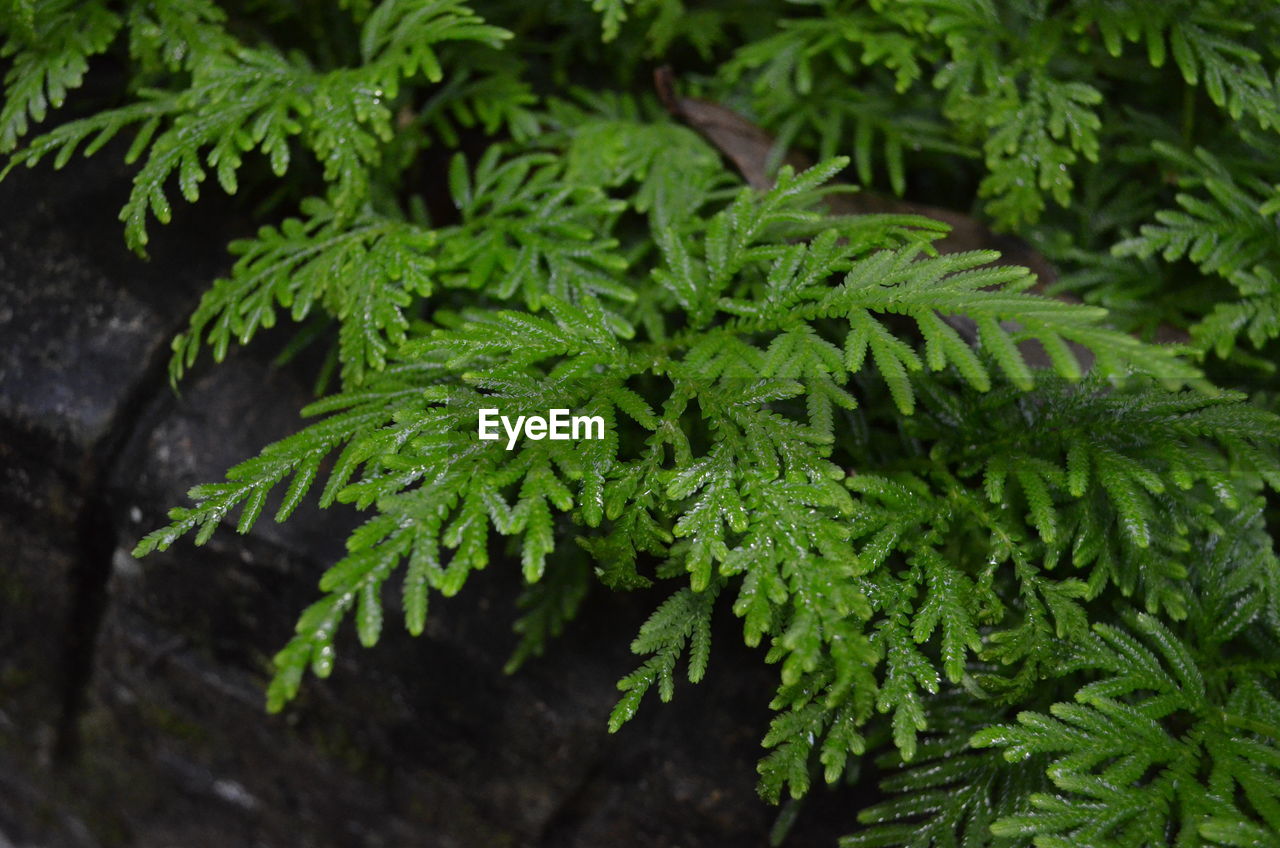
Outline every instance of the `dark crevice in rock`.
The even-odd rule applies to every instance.
[[[108,586],[120,537],[112,512],[111,479],[122,454],[156,394],[167,389],[168,345],[160,345],[153,350],[139,380],[118,410],[116,417],[90,453],[81,476],[85,500],[75,522],[77,559],[72,575],[70,612],[63,637],[63,655],[59,713],[54,748],[54,762],[62,766],[76,762],[80,747],[79,721],[87,707],[99,632],[108,601]],[[165,338],[172,338],[185,324],[185,317],[182,325],[173,327]]]
[[[108,513],[108,506],[100,495],[87,498],[77,526],[77,561],[71,575],[72,580],[70,613],[64,636],[60,706],[54,750],[54,762],[64,766],[75,761],[79,748],[79,717],[84,711],[94,663],[94,651],[98,631],[106,605],[107,585],[111,570],[111,560],[116,544],[116,535]]]

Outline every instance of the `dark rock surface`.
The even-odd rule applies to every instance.
[[[164,372],[168,342],[208,282],[225,268],[224,243],[238,229],[233,209],[213,202],[154,233],[155,255],[146,263],[125,252],[115,215],[127,186],[120,172],[98,162],[14,175],[0,186],[0,594],[0,848],[271,846],[764,846],[775,812],[754,795],[754,770],[774,680],[726,619],[707,681],[679,688],[673,704],[650,703],[616,736],[604,732],[616,680],[636,665],[625,646],[657,598],[598,593],[548,656],[505,676],[519,569],[496,562],[457,598],[434,604],[427,634],[417,640],[390,626],[377,649],[363,651],[348,635],[330,680],[308,679],[296,704],[277,717],[261,706],[271,653],[283,643],[356,515],[302,511],[283,527],[264,520],[245,538],[226,527],[203,549],[186,542],[139,562],[127,552],[193,484],[219,478],[225,468],[295,428],[308,375],[274,367],[257,348],[195,372],[175,395]],[[792,836],[791,845],[830,845],[853,821],[836,803],[821,800]]]

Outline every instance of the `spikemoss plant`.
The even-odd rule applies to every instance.
[[[1268,0],[897,0],[682,4],[681,0],[346,0],[312,3],[181,0],[5,0],[0,148],[10,168],[94,152],[124,134],[136,178],[121,216],[127,243],[142,252],[178,196],[194,203],[210,186],[271,201],[257,236],[231,244],[235,266],[209,289],[172,351],[175,382],[204,352],[219,360],[285,315],[328,345],[332,377],[297,432],[200,487],[136,553],[253,525],[277,488],[281,521],[305,498],[352,503],[366,515],[276,659],[267,706],[279,711],[313,673],[331,673],[335,631],[351,622],[365,646],[378,642],[387,606],[420,634],[431,595],[451,596],[491,560],[527,585],[513,666],[540,651],[578,609],[592,580],[621,591],[661,582],[671,591],[631,643],[641,664],[622,678],[611,730],[708,667],[712,615],[733,615],[779,674],[759,789],[772,802],[857,773],[864,757],[880,762],[881,800],[850,818],[846,846],[1248,846],[1280,843],[1280,574],[1270,533],[1280,466],[1274,358],[1280,333],[1280,6]],[[776,134],[779,147],[818,155],[815,168],[780,168],[765,191],[748,187],[720,151],[661,109],[647,79],[659,62],[675,65],[686,87]],[[946,225],[913,214],[833,215],[825,201],[848,182],[976,216],[1025,239],[1058,268],[1053,281],[980,250],[936,251]],[[604,440],[478,440],[479,409],[518,416],[565,408],[606,421]],[[77,100],[78,120],[47,121],[105,55],[103,84]]]

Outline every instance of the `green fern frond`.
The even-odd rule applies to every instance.
[[[930,713],[931,736],[921,743],[917,758],[909,763],[892,754],[880,758],[886,773],[879,786],[888,799],[862,809],[857,816],[863,828],[839,840],[841,848],[951,848],[974,846],[981,848],[1029,848],[1033,843],[1024,835],[992,834],[991,824],[1027,808],[1029,796],[1050,786],[1044,772],[1046,758],[1036,755],[1011,764],[993,752],[971,750],[965,740],[988,713],[962,702],[953,695]]]
[[[8,59],[8,68],[4,78],[4,102],[0,109],[0,153],[11,154],[32,126],[45,120],[50,111],[63,107],[69,92],[81,86],[91,57],[105,52],[115,39],[121,27],[121,18],[101,2],[78,3],[73,0],[32,0],[24,3],[14,3],[0,22],[0,59]]]
[[[302,203],[303,218],[287,218],[279,228],[264,226],[255,239],[233,242],[231,250],[238,258],[230,277],[216,281],[192,316],[188,330],[174,340],[170,375],[175,384],[195,361],[201,348],[208,345],[217,361],[223,360],[232,341],[245,345],[258,331],[275,325],[277,308],[289,309],[294,321],[304,320],[314,307],[323,309],[340,321],[339,354],[344,376],[353,386],[362,383],[367,370],[382,370],[389,352],[404,341],[408,322],[403,310],[416,298],[430,295],[434,287],[432,253],[437,233],[403,222],[369,213],[345,222],[331,204],[314,197]]]
[[[672,699],[678,676],[697,683],[711,664],[711,621],[728,613],[777,674],[757,788],[770,803],[790,798],[776,836],[816,785],[880,780],[846,846],[1264,846],[1280,832],[1279,574],[1271,536],[1280,481],[1274,351],[1280,332],[1278,6],[1269,0],[897,0],[687,4],[677,0],[524,4],[501,0],[341,0],[321,16],[304,5],[163,1],[0,0],[2,172],[119,146],[136,175],[122,212],[128,244],[141,251],[177,193],[195,202],[213,177],[259,228],[231,245],[235,264],[207,290],[173,348],[170,376],[179,381],[208,349],[216,361],[287,318],[307,324],[281,357],[321,341],[317,386],[337,378],[296,431],[203,487],[137,546],[139,556],[229,526],[248,533],[268,508],[282,521],[306,498],[349,505],[362,516],[275,660],[267,706],[283,710],[311,673],[332,674],[343,627],[368,647],[381,640],[392,604],[411,635],[424,633],[432,595],[452,596],[490,562],[523,587],[511,669],[543,652],[601,584],[665,597],[640,629],[608,728],[621,734],[647,699]],[[871,200],[888,214],[833,215],[843,177],[900,194]],[[556,411],[601,425],[589,438],[561,439],[530,423]],[[680,78],[673,111],[670,85],[655,98],[647,71],[664,63]],[[815,168],[779,167],[792,153],[817,153]],[[71,121],[47,121],[77,88]],[[905,211],[939,208],[949,224]],[[495,410],[509,426],[483,432]]]
[[[1221,301],[1192,331],[1198,342],[1223,357],[1230,354],[1243,334],[1258,348],[1280,335],[1275,309],[1280,290],[1272,266],[1277,260],[1277,241],[1280,237],[1280,193],[1257,176],[1235,174],[1205,149],[1189,155],[1159,142],[1153,147],[1164,159],[1180,169],[1177,208],[1155,212],[1156,223],[1142,225],[1138,236],[1116,244],[1112,252],[1119,256],[1135,255],[1144,258],[1158,255],[1167,261],[1190,259],[1204,274],[1222,276],[1238,289],[1242,297],[1236,301]]]
[[[185,54],[192,81],[181,93],[153,96],[167,104],[163,110],[128,106],[64,125],[15,151],[8,166],[33,165],[52,153],[63,164],[90,134],[99,134],[91,150],[126,126],[141,122],[129,160],[147,152],[121,216],[129,245],[141,252],[148,242],[147,217],[166,224],[173,215],[165,186],[174,177],[185,200],[195,202],[210,169],[226,193],[236,192],[244,154],[254,149],[267,157],[274,173],[281,177],[289,168],[292,142],[297,137],[315,155],[330,186],[329,201],[342,217],[352,217],[369,196],[369,174],[393,135],[391,107],[402,82],[419,74],[434,83],[444,75],[433,46],[441,41],[470,40],[496,47],[509,33],[485,24],[458,0],[384,0],[362,25],[360,45],[364,62],[359,68],[316,69],[303,59],[268,47],[247,47],[229,38],[205,39],[167,48]]]
[[[1238,608],[1244,589],[1273,584],[1277,562],[1268,539],[1260,538],[1255,512],[1246,512],[1234,525],[1235,537],[1221,536],[1205,553],[1207,566],[1196,582],[1203,593],[1181,634],[1144,612],[1130,616],[1128,629],[1097,623],[1092,637],[1076,644],[1064,661],[1062,672],[1090,672],[1093,679],[1077,690],[1074,702],[1054,704],[1048,714],[1023,712],[1016,722],[979,731],[972,740],[977,747],[1000,747],[1010,762],[1041,754],[1051,758],[1047,773],[1058,792],[1031,794],[1027,810],[995,821],[992,831],[999,835],[1034,838],[1037,845],[1234,844],[1247,834],[1274,833],[1280,825],[1280,726],[1280,703],[1274,690],[1275,662],[1242,657],[1228,646],[1255,639],[1274,640],[1275,622],[1256,602]]]

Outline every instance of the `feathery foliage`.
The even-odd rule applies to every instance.
[[[139,556],[232,526],[248,533],[275,496],[282,522],[305,500],[350,504],[364,515],[275,660],[266,703],[284,710],[311,673],[331,675],[340,627],[373,647],[391,618],[422,634],[433,594],[449,598],[492,561],[524,586],[511,669],[541,654],[591,596],[592,587],[654,591],[656,609],[631,642],[639,666],[622,676],[609,731],[710,672],[713,618],[730,614],[779,675],[758,776],[764,799],[802,799],[819,783],[861,782],[845,846],[1245,846],[1280,840],[1280,690],[1276,686],[1280,580],[1272,539],[1280,462],[1274,359],[1280,328],[1280,6],[1261,0],[1014,0],[821,0],[807,4],[601,0],[529,5],[502,0],[388,0],[303,6],[265,1],[247,27],[238,3],[9,1],[0,23],[5,70],[0,145],[8,169],[115,149],[136,169],[122,216],[127,243],[139,251],[212,174],[224,191],[256,201],[261,229],[231,245],[231,270],[211,285],[173,346],[170,375],[177,384],[207,351],[218,361],[287,317],[327,340],[330,377],[297,432],[200,487],[135,549]],[[777,138],[758,163],[676,121],[637,82],[657,60],[679,65],[695,94],[735,106]],[[478,438],[482,408],[516,419],[562,409],[601,421],[600,439]],[[1027,241],[1058,270],[1054,279],[1005,261],[965,211]],[[890,192],[870,203],[880,214],[838,214],[846,180]],[[87,68],[106,53],[128,72],[85,86]],[[732,162],[772,180],[766,189],[745,187]],[[782,164],[805,150],[819,157],[812,168]],[[945,224],[923,212],[956,209]],[[76,117],[49,120],[68,101]]]

